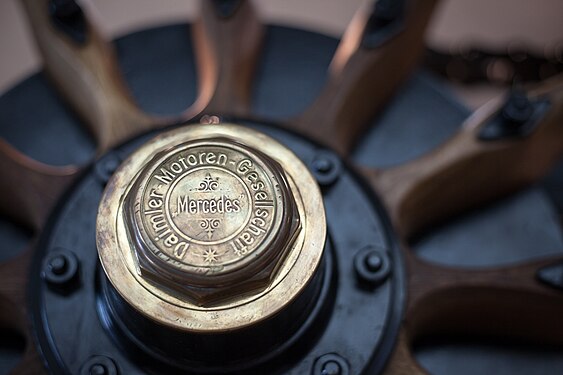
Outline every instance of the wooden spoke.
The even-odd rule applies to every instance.
[[[78,171],[76,167],[55,167],[46,165],[33,160],[16,150],[2,139],[0,139],[0,169],[5,174],[0,181],[0,211],[15,220],[30,227],[35,230],[39,230],[47,214],[66,186],[75,176]]]
[[[536,125],[530,133],[523,136],[508,136],[493,140],[482,140],[484,128],[494,121],[500,121],[501,111],[505,112],[504,97],[494,100],[475,112],[463,125],[460,132],[436,150],[420,158],[403,165],[379,171],[369,171],[367,174],[376,190],[381,194],[396,228],[403,237],[408,238],[424,229],[447,219],[451,216],[516,190],[542,177],[563,154],[563,81],[559,78],[530,91],[528,96],[532,101],[549,100],[550,104],[540,116],[525,123],[524,129],[531,123]],[[516,125],[509,123],[507,130]]]
[[[28,270],[34,247],[30,246],[27,250],[15,258],[6,262],[0,263],[0,325],[15,330],[25,338],[26,342],[26,346],[24,354],[21,360],[10,373],[13,375],[41,374],[45,373],[43,365],[37,352],[32,338],[29,321],[26,314],[26,295]]]
[[[543,284],[537,277],[538,270],[561,263],[563,256],[531,262],[509,267],[479,270],[473,270],[445,267],[428,263],[409,255],[407,261],[409,279],[408,288],[408,301],[404,324],[410,340],[427,335],[453,335],[457,334],[487,336],[493,335],[521,339],[531,342],[558,344],[563,344],[563,326],[559,323],[563,312],[563,291]]]
[[[386,366],[384,373],[386,375],[423,375],[427,373],[416,361],[411,350],[411,343],[406,332],[403,328],[399,334],[397,343],[391,356]]]
[[[460,335],[488,337],[492,336],[507,337],[538,343],[563,344],[563,326],[559,323],[563,312],[563,289],[557,289],[541,282],[538,277],[538,271],[553,266],[562,267],[554,271],[563,272],[563,256],[535,261],[508,267],[484,269],[466,269],[436,265],[416,258],[411,252],[405,251],[404,255],[408,273],[407,304],[403,322],[396,346],[385,371],[385,375],[420,375],[428,373],[417,363],[411,350],[414,341],[427,335]]]
[[[406,7],[403,14],[399,8],[397,19],[389,21],[395,10],[375,6],[373,14],[365,9],[359,11],[348,28],[337,50],[329,69],[329,78],[323,90],[313,104],[297,118],[290,122],[288,126],[308,135],[333,148],[342,154],[346,154],[351,148],[370,122],[383,107],[398,87],[412,71],[423,49],[424,33],[437,0],[417,0],[404,3]],[[380,1],[379,3],[393,7],[393,1]]]
[[[14,258],[5,262],[0,263],[0,273],[1,277],[0,290],[0,300],[3,308],[0,311],[0,324],[12,323],[11,327],[18,329],[22,328],[23,321],[22,314],[25,309],[26,303],[26,292],[28,269],[32,254],[33,247],[30,246],[29,248]]]
[[[69,103],[86,124],[97,140],[100,152],[154,125],[155,121],[137,107],[128,90],[120,73],[114,52],[74,2],[56,0],[50,1],[22,0],[38,46],[42,56],[45,69]],[[57,17],[60,23],[51,14],[55,11],[48,8],[56,3],[66,3],[65,7],[60,5]],[[65,31],[65,26],[72,31]]]
[[[190,116],[200,111],[209,114],[225,114],[243,116],[248,116],[251,101],[252,83],[255,71],[260,55],[264,34],[264,27],[259,21],[251,1],[241,0],[220,0],[208,1],[201,1],[201,16],[193,26],[193,35],[199,74],[199,94],[198,99],[192,108],[188,111]]]
[[[28,341],[24,355],[22,359],[10,373],[10,375],[40,375],[47,374],[40,356],[36,349],[36,348],[32,341]],[[30,337],[29,340],[33,340]]]

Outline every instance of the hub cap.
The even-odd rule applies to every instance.
[[[123,298],[140,312],[156,321],[180,330],[203,331],[231,330],[256,323],[278,312],[306,288],[318,267],[324,246],[326,227],[321,195],[315,181],[306,168],[292,152],[272,139],[258,132],[233,125],[196,125],[166,133],[147,143],[125,161],[109,182],[103,197],[98,216],[97,248],[104,270],[112,284]]]

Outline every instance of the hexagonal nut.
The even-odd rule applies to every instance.
[[[281,166],[266,155],[258,155],[266,171],[262,176],[273,176],[275,189],[263,195],[248,196],[244,207],[248,207],[242,225],[224,238],[231,238],[218,254],[214,248],[222,245],[210,245],[218,242],[212,235],[214,228],[205,215],[191,215],[191,221],[198,220],[201,224],[198,234],[207,230],[210,234],[208,242],[202,241],[191,243],[182,240],[180,233],[188,231],[184,227],[173,229],[170,203],[164,205],[164,199],[174,193],[160,193],[146,183],[152,176],[139,176],[123,201],[123,215],[134,254],[138,273],[160,289],[200,306],[208,306],[258,293],[268,288],[284,264],[301,230],[301,221],[297,205]],[[198,188],[212,190],[222,183],[231,194],[236,181],[227,186],[228,175],[215,176],[209,173],[199,180],[185,183],[182,191],[195,191],[190,186],[197,182]],[[226,197],[226,192],[213,195],[211,191],[197,195],[198,200],[222,209],[228,206],[237,207],[237,203]],[[247,173],[253,182],[261,176],[253,170]],[[180,208],[193,209],[193,199]],[[228,253],[230,257],[228,263],[218,261]],[[183,201],[178,197],[178,206],[174,208],[176,213]],[[276,202],[263,198],[265,195],[270,199],[275,196]],[[230,224],[224,215],[224,225]],[[234,221],[239,225],[239,217],[234,217]],[[235,193],[242,195],[241,191],[249,191],[241,189]],[[189,258],[192,263],[182,261]],[[171,246],[166,251],[165,244]],[[146,207],[143,213],[140,207]]]
[[[279,235],[268,251],[270,256],[262,261],[240,270],[233,276],[226,278],[209,276],[209,281],[215,284],[199,283],[187,274],[182,274],[166,268],[138,247],[134,247],[139,272],[144,277],[157,285],[175,293],[180,299],[184,298],[201,307],[207,307],[251,294],[259,293],[268,288],[282,267],[301,230],[301,224],[297,211],[290,219],[291,224],[288,229]]]

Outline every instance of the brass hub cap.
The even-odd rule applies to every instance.
[[[230,140],[220,138],[185,143],[157,155],[146,166],[125,201],[124,214],[140,267],[141,273],[166,286],[184,293],[201,305],[257,288],[263,288],[277,266],[277,262],[291,246],[300,229],[298,213],[281,166],[269,157]]]
[[[110,281],[125,300],[142,313],[159,322],[185,330],[207,331],[228,330],[252,324],[274,314],[292,301],[307,285],[318,266],[322,253],[326,228],[321,195],[314,180],[306,168],[293,153],[269,137],[246,128],[224,124],[220,125],[193,125],[161,135],[138,150],[125,162],[108,183],[99,211],[97,244],[101,262]]]

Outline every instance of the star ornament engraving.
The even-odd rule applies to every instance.
[[[203,252],[203,257],[205,262],[210,264],[213,263],[217,262],[219,256],[218,255],[215,249],[208,249]]]

